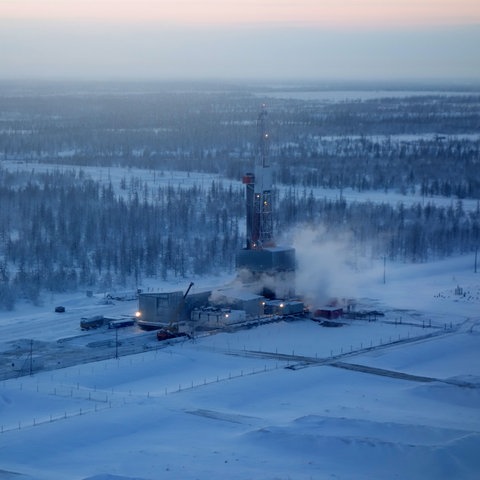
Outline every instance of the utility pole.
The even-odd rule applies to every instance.
[[[30,362],[29,371],[29,375],[32,376],[33,372],[33,339],[31,339],[30,342]]]

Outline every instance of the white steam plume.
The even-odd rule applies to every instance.
[[[355,297],[357,292],[355,274],[351,267],[352,253],[351,243],[346,236],[339,238],[331,239],[327,238],[324,228],[307,226],[294,232],[293,245],[296,250],[297,269],[296,274],[296,292],[304,297],[306,303],[315,306],[322,305],[334,298],[342,299]]]

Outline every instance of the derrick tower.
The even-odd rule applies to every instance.
[[[269,134],[267,128],[267,114],[266,105],[263,103],[257,122],[257,146],[254,173],[247,173],[243,178],[243,182],[246,186],[246,248],[255,250],[274,245],[273,238],[273,220],[272,197],[272,174],[268,156],[269,152]]]
[[[274,298],[286,298],[293,295],[293,290],[295,266],[295,250],[290,247],[277,246],[274,239],[273,226],[274,207],[273,202],[273,187],[272,172],[269,160],[269,150],[270,136],[268,130],[266,105],[263,103],[257,121],[257,141],[254,166],[254,173],[246,173],[243,178],[246,192],[246,247],[237,254],[236,264],[239,276],[245,285],[251,285],[254,292]]]

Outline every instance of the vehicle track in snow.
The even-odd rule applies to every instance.
[[[23,339],[11,343],[11,348],[2,352],[3,361],[0,367],[0,380],[23,376],[42,371],[53,370],[88,363],[165,348],[174,344],[187,341],[184,337],[158,342],[154,332],[140,332],[129,331],[126,335],[123,330],[121,335],[113,330],[105,330],[101,332],[90,332],[56,341],[34,341]],[[434,331],[424,335],[396,340],[379,345],[362,348],[328,357],[315,357],[300,355],[250,350],[214,349],[224,354],[267,359],[275,359],[286,363],[288,368],[294,370],[315,366],[327,365],[367,373],[419,381],[446,381],[401,373],[389,370],[377,369],[341,361],[343,359],[374,351],[412,343],[432,340],[439,337],[468,329],[470,325],[468,321],[451,329]]]
[[[439,337],[465,331],[469,324],[468,320],[463,324],[448,330],[437,331],[421,336],[398,340],[375,346],[358,349],[354,351],[328,357],[321,358],[306,356],[273,352],[268,352],[249,350],[241,350],[225,352],[226,354],[258,358],[276,359],[289,363],[285,368],[296,370],[316,366],[329,366],[368,374],[372,374],[402,380],[427,383],[432,382],[440,382],[468,388],[478,388],[477,384],[472,383],[455,379],[444,379],[433,377],[417,375],[393,370],[374,367],[348,362],[341,361],[340,359],[352,357],[365,353],[386,349],[405,344],[416,343],[433,340]]]

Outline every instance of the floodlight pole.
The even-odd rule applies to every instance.
[[[386,284],[386,254],[383,258],[384,262],[383,263],[383,284]]]

